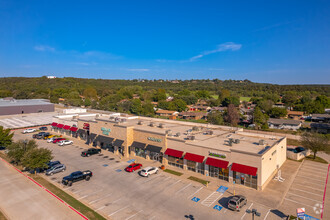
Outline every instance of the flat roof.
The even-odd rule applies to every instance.
[[[0,99],[0,107],[5,107],[18,106],[22,106],[39,105],[53,105],[53,103],[50,103],[48,100],[44,99],[8,99]]]
[[[186,144],[209,148],[213,150],[232,151],[239,151],[262,155],[278,141],[284,137],[280,137],[271,135],[260,135],[253,133],[245,132],[241,129],[221,126],[202,124],[162,119],[141,117],[119,117],[119,121],[124,118],[123,122],[119,122],[120,126],[130,127],[134,127],[134,130],[162,134],[164,135],[170,131],[171,135],[168,135],[168,139],[171,140],[184,141]],[[108,116],[102,115],[95,120],[115,121]],[[240,143],[232,143],[232,146],[229,146],[229,139],[238,139]],[[196,140],[188,140],[189,136],[194,136]],[[263,140],[264,144],[259,144],[259,140]],[[155,126],[149,126],[152,122]],[[212,130],[212,134],[208,133]]]

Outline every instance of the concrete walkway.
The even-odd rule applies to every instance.
[[[66,219],[70,220],[79,219],[84,219],[68,207],[52,196],[23,175],[17,171],[5,162],[0,159],[0,171],[1,175],[0,184],[0,206],[2,211],[8,218],[13,220],[28,219]]]

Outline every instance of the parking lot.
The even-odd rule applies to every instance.
[[[8,116],[8,115],[0,117],[0,126],[3,126],[4,128],[8,128],[12,129],[26,127],[30,127],[52,123],[53,118],[51,118],[59,113],[56,112],[48,112],[44,113],[40,113],[17,115]]]
[[[239,213],[227,209],[227,204],[229,199],[232,195],[230,190],[223,192],[218,192],[209,188],[205,187],[198,183],[172,175],[162,171],[147,178],[139,176],[137,172],[131,173],[124,172],[124,168],[130,164],[126,161],[123,161],[117,156],[109,152],[105,152],[99,155],[94,155],[90,157],[80,157],[81,152],[88,147],[83,144],[77,144],[78,141],[72,145],[61,147],[56,144],[48,143],[43,140],[37,140],[39,146],[53,150],[54,160],[59,160],[67,166],[66,172],[56,174],[47,178],[61,188],[89,206],[104,216],[113,219],[252,219],[251,214],[244,212],[247,208],[252,209],[256,209],[262,214],[258,219],[281,219],[285,216],[280,211],[280,214],[276,213],[275,208],[264,205],[259,202],[251,201],[248,196],[248,202]],[[94,173],[90,181],[80,181],[75,183],[70,187],[61,185],[62,177],[78,170],[90,170]],[[15,139],[31,138],[32,134],[22,134],[18,131],[15,135]],[[296,204],[288,204],[291,208],[296,206]],[[289,192],[285,198],[291,199]]]
[[[317,218],[321,218],[321,211],[323,196],[327,173],[328,165],[326,164],[316,163],[311,161],[305,160],[301,166],[291,186],[284,199],[282,206],[284,210],[293,205],[306,209],[306,214],[310,215]],[[330,215],[329,209],[327,205],[330,204],[329,192],[328,192],[325,200],[324,219],[328,219]],[[327,186],[329,187],[329,182]]]

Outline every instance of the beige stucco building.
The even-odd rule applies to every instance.
[[[99,114],[80,115],[73,117],[71,121],[76,122],[70,124],[67,119],[60,119],[58,115],[54,117],[53,129],[59,132],[66,132],[75,137],[86,140],[86,144],[96,147],[111,151],[116,154],[121,154],[124,159],[129,157],[130,155],[142,157],[148,160],[156,160],[167,166],[175,166],[184,170],[188,170],[221,179],[224,181],[233,182],[260,190],[264,189],[267,184],[274,176],[278,170],[286,160],[286,138],[252,133],[246,132],[242,129],[223,126],[209,125],[169,120],[123,115],[117,113],[109,115]],[[70,125],[70,128],[62,129],[66,125]]]

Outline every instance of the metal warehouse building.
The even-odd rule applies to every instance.
[[[49,102],[49,100],[43,99],[21,99],[17,100],[12,98],[2,98],[4,99],[0,99],[0,115],[4,115],[23,114],[31,113],[48,112],[54,112],[54,104]]]

